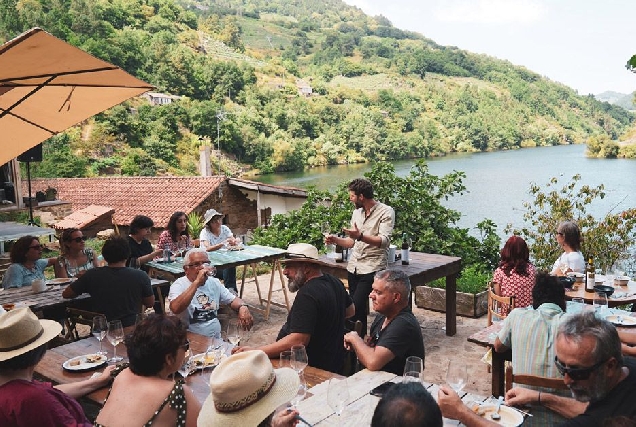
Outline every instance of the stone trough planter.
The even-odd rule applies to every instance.
[[[487,310],[488,292],[484,291],[477,294],[465,293],[457,291],[456,304],[458,315],[475,318],[486,314]],[[417,286],[415,294],[415,303],[417,307],[442,312],[446,312],[446,289],[434,288],[426,286]]]

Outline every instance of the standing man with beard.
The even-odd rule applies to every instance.
[[[345,319],[354,315],[355,308],[341,281],[334,277],[322,272],[317,249],[312,245],[304,243],[289,244],[283,272],[288,279],[288,287],[291,292],[298,292],[286,321],[279,333],[276,342],[256,348],[263,351],[271,358],[278,358],[282,351],[290,350],[293,345],[305,345],[308,358],[308,365],[337,373],[341,371],[344,358],[343,340]],[[256,349],[251,347],[236,347],[232,353]]]
[[[386,269],[388,265],[388,249],[395,222],[395,212],[391,207],[375,200],[373,186],[369,180],[358,178],[351,181],[348,186],[350,200],[356,208],[352,213],[350,229],[342,229],[349,237],[338,237],[333,235],[326,237],[326,243],[339,245],[346,248],[354,248],[347,266],[349,291],[357,310],[352,320],[361,320],[363,327],[363,334],[367,333],[367,309],[373,281],[376,272]]]
[[[556,340],[556,356],[554,362],[557,368],[564,377],[565,384],[570,388],[573,398],[557,396],[552,394],[518,387],[513,388],[506,393],[506,404],[517,406],[533,403],[543,405],[569,419],[560,426],[572,427],[577,426],[594,427],[603,425],[605,420],[615,417],[633,418],[636,414],[636,362],[630,358],[624,360],[621,351],[621,344],[615,327],[605,320],[597,318],[593,312],[583,312],[578,314],[567,316],[559,327]],[[444,417],[457,419],[469,427],[474,426],[491,425],[488,421],[476,415],[466,406],[462,405],[458,395],[448,387],[440,386],[438,401]]]

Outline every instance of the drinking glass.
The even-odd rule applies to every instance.
[[[92,333],[95,337],[100,343],[100,349],[98,354],[103,355],[107,354],[102,349],[102,341],[106,336],[108,329],[108,325],[106,317],[102,315],[98,315],[93,317],[92,324]]]
[[[295,345],[291,347],[292,354],[291,359],[291,367],[295,370],[300,374],[308,364],[308,359],[305,346],[303,345]]]
[[[192,353],[190,349],[188,349],[185,353],[184,362],[181,368],[180,368],[179,372],[185,380],[191,373],[195,371],[195,365],[193,360],[192,359]]]
[[[559,267],[563,275],[566,275],[570,267],[569,266],[567,263],[560,263]]]
[[[287,367],[291,368],[292,351],[291,350],[288,350],[281,352],[279,358],[279,368]]]
[[[230,319],[228,323],[227,334],[227,341],[236,346],[240,343],[241,325],[238,319]]]
[[[124,333],[121,321],[117,320],[109,322],[108,327],[107,337],[109,341],[113,347],[113,357],[108,361],[112,363],[116,363],[123,360],[123,357],[116,355],[116,348],[119,343],[123,342],[124,337]]]
[[[328,404],[333,411],[339,416],[340,416],[344,409],[347,405],[349,400],[349,395],[348,386],[346,378],[339,380],[334,378],[329,380],[328,386],[327,397]]]
[[[458,393],[463,389],[467,381],[467,372],[465,363],[463,361],[453,360],[449,360],[446,378],[447,383]]]
[[[593,304],[594,309],[597,314],[597,315],[602,316],[604,315],[605,310],[608,306],[608,302],[606,293],[602,292],[597,292],[594,297]]]
[[[66,266],[66,267],[68,278],[73,279],[78,275],[79,271],[77,260],[73,259],[67,259]]]
[[[424,368],[424,364],[422,359],[416,356],[409,356],[406,360],[402,381],[405,383],[408,382],[415,382],[420,381],[422,372]]]
[[[306,382],[304,376],[305,375],[301,372],[297,375],[299,375],[299,380],[300,380],[296,395],[290,400],[290,402],[293,408],[296,408],[298,404],[301,400],[302,401],[305,396],[306,392]]]
[[[321,226],[321,232],[326,239],[331,233],[331,228],[329,223],[328,222],[324,222]]]

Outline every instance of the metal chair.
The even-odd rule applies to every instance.
[[[492,316],[494,315],[498,317],[504,319],[507,315],[502,313],[502,304],[506,304],[509,308],[508,313],[514,308],[515,298],[514,296],[505,297],[496,295],[493,289],[493,282],[491,282],[488,287],[488,303],[487,326],[492,325]]]
[[[514,375],[513,370],[511,365],[507,365],[505,372],[505,390],[506,392],[512,388],[513,383],[558,390],[568,390],[568,388],[565,384],[562,378],[551,378],[526,374]]]

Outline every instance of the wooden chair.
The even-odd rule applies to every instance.
[[[512,388],[513,383],[545,388],[561,390],[568,390],[568,388],[565,384],[562,378],[552,378],[530,375],[513,375],[512,365],[507,365],[505,372],[505,390],[506,392]]]
[[[351,350],[345,352],[345,357],[343,367],[343,375],[350,376],[361,370],[362,366],[357,358],[355,351]],[[345,332],[356,331],[362,338],[363,334],[362,327],[362,322],[358,320],[354,322],[350,320],[346,319],[345,322]]]
[[[501,309],[503,303],[509,306],[509,313],[514,307],[515,297],[513,296],[505,297],[499,296],[494,293],[493,287],[493,283],[491,282],[488,288],[488,303],[487,326],[492,325],[492,316],[494,315],[502,319],[507,316],[501,314]]]
[[[67,315],[65,322],[66,333],[65,337],[66,339],[76,341],[88,337],[92,334],[92,327],[93,317],[101,314],[98,313],[71,307],[66,308]],[[88,326],[89,328],[89,333],[85,335],[81,335],[77,328],[77,324]]]

